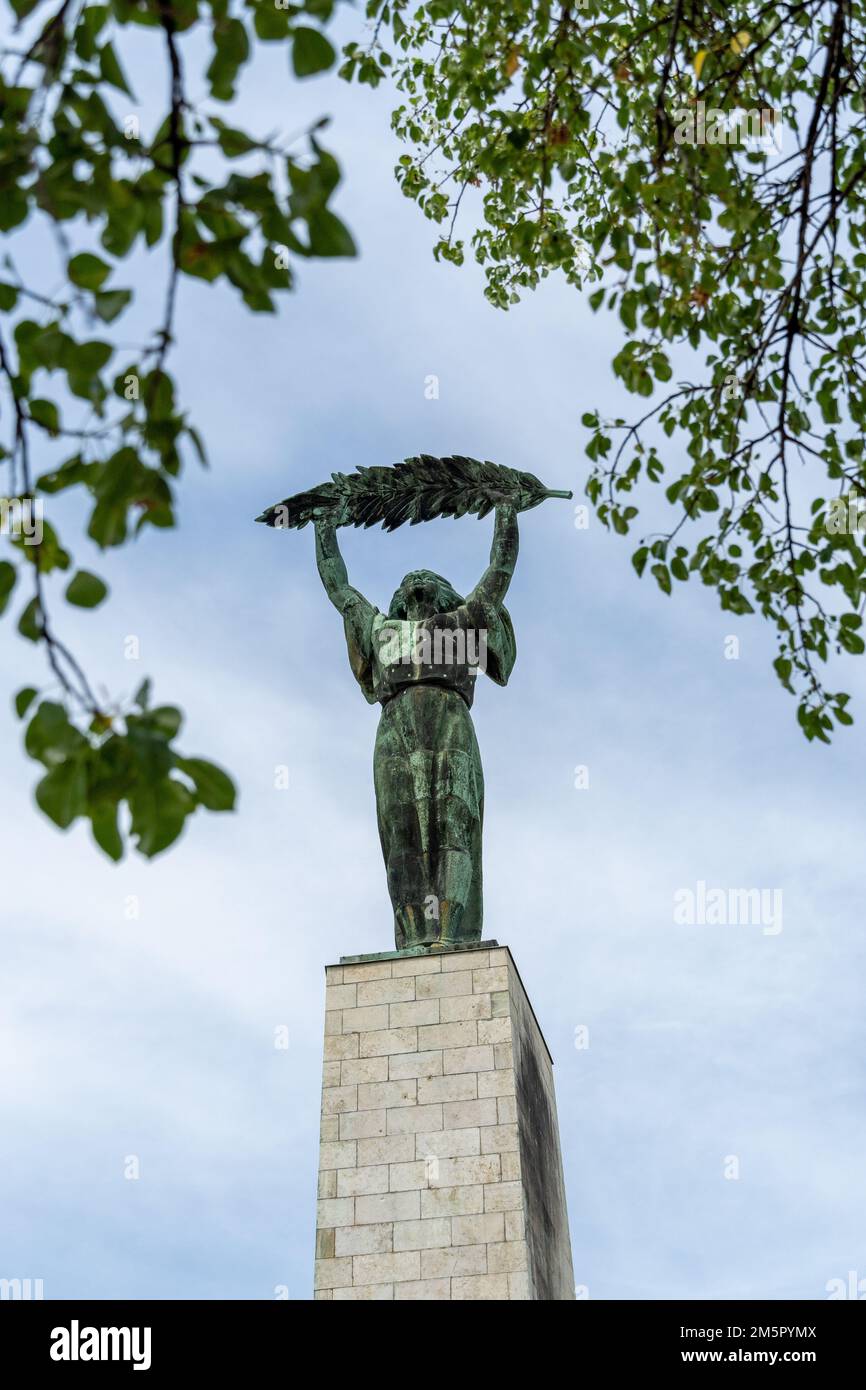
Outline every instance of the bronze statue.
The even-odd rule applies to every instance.
[[[374,775],[378,825],[392,905],[397,949],[421,946],[444,949],[482,939],[482,835],[484,792],[482,767],[470,711],[479,669],[504,687],[514,666],[516,647],[511,619],[503,603],[519,553],[517,520],[513,507],[499,506],[489,566],[469,596],[464,600],[442,576],[422,570],[406,574],[385,616],[350,585],[333,524],[316,520],[317,567],[329,597],[343,617],[351,667],[369,703],[382,703],[374,754]]]
[[[359,468],[354,475],[334,474],[331,482],[272,507],[258,519],[274,527],[315,525],[317,566],[327,594],[343,617],[350,664],[368,702],[382,704],[374,752],[374,781],[379,831],[393,911],[396,949],[450,949],[480,941],[482,924],[482,837],[484,790],[482,767],[470,711],[479,670],[504,687],[517,659],[512,622],[504,603],[518,555],[517,510],[526,510],[549,496],[571,497],[571,492],[550,492],[534,475],[458,456],[439,460],[422,455],[389,468]],[[336,537],[337,526],[383,524],[388,529],[441,515],[485,514],[497,508],[489,567],[465,599],[441,576],[423,569],[406,574],[385,615],[350,585]]]

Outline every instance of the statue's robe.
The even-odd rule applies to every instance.
[[[517,654],[513,628],[506,608],[488,601],[480,584],[470,597],[449,610],[418,622],[383,614],[357,593],[344,614],[350,665],[369,702],[383,705],[373,757],[378,824],[393,911],[397,948],[478,942],[482,927],[482,837],[485,784],[470,710],[479,669],[500,685],[506,685]]]

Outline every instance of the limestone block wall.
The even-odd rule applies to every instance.
[[[315,1277],[316,1300],[518,1300],[574,1297],[550,1058],[508,949],[498,947],[414,956],[394,956],[327,967],[325,1033]]]

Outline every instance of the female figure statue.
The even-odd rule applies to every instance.
[[[374,752],[374,779],[378,824],[392,906],[397,950],[418,947],[443,950],[482,939],[482,836],[484,789],[480,757],[470,712],[479,669],[504,687],[514,666],[516,647],[511,619],[503,603],[517,560],[518,532],[515,508],[498,506],[489,566],[469,596],[463,599],[445,578],[423,569],[405,575],[385,616],[350,585],[333,523],[316,520],[316,561],[326,592],[343,617],[350,664],[368,702],[382,704]]]

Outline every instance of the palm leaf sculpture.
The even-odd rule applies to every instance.
[[[291,497],[267,509],[257,520],[275,528],[301,528],[320,518],[336,526],[372,527],[380,522],[385,530],[392,531],[408,521],[411,525],[441,517],[460,517],[470,513],[482,518],[496,505],[510,505],[519,511],[530,509],[548,497],[572,498],[572,492],[549,490],[535,475],[501,465],[457,455],[443,458],[422,455],[403,460],[392,467],[360,467],[351,474],[333,472],[331,481]]]

